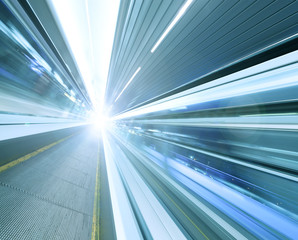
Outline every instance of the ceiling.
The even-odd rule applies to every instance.
[[[248,67],[263,61],[270,52],[272,59],[277,47],[283,48],[286,43],[293,48],[293,40],[297,45],[298,19],[297,14],[298,2],[294,0],[275,1],[271,0],[254,1],[248,0],[121,0],[118,13],[117,1],[79,0],[60,1],[50,0],[45,1],[33,0],[28,1],[43,29],[37,28],[36,36],[40,36],[41,42],[48,38],[47,42],[60,65],[72,78],[78,89],[85,97],[89,101],[91,95],[90,90],[94,91],[96,101],[104,97],[105,106],[109,109],[109,115],[116,115],[147,104],[178,92],[213,80],[217,78]],[[173,25],[173,21],[187,3],[191,3],[180,19]],[[60,12],[60,18],[57,10],[53,7],[52,2],[64,2],[64,6]],[[153,52],[152,49],[170,26],[174,26]],[[67,7],[67,13],[68,27],[60,20]],[[66,36],[70,30],[76,33],[73,37]],[[114,20],[109,13],[110,9],[114,10]],[[24,10],[27,1],[20,1]],[[107,2],[114,3],[108,7],[104,7]],[[80,52],[82,57],[76,56],[75,51]],[[118,15],[117,25],[111,23],[116,21],[117,11]],[[77,45],[70,44],[77,39]],[[31,12],[27,8],[27,14]],[[38,26],[37,22],[33,23]]]
[[[297,37],[298,19],[297,14],[298,2],[289,0],[279,1],[241,1],[231,0],[227,1],[211,0],[193,1],[185,13],[153,53],[150,51],[178,13],[186,1],[168,0],[121,0],[109,72],[105,97],[106,105],[110,107],[110,115],[116,115],[145,104],[175,90],[188,85],[193,82],[197,85],[204,83],[204,79],[208,76],[224,69],[232,67],[239,62],[252,57]]]

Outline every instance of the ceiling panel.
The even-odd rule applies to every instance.
[[[196,80],[200,84],[199,79],[213,72],[217,71],[249,57],[254,54],[263,51],[296,37],[298,20],[297,16],[298,2],[289,0],[281,1],[238,1],[234,0],[224,1],[215,0],[211,1],[193,1],[189,8],[181,19],[169,33],[156,50],[152,54],[150,51],[156,42],[163,33],[177,13],[186,1],[135,0],[121,2],[120,12],[109,73],[106,95],[106,104],[111,105],[111,114],[116,114],[135,107],[164,93],[180,87]],[[142,68],[131,81],[131,78],[140,66]],[[130,79],[130,84],[125,88]]]

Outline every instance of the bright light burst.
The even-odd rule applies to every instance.
[[[100,131],[104,130],[107,126],[109,122],[109,118],[101,112],[97,112],[93,114],[90,118],[90,125],[91,123],[93,127],[97,132]]]

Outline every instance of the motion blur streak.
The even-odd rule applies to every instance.
[[[201,239],[205,240],[230,239],[297,239],[298,231],[298,0],[264,0],[260,1],[230,0],[121,0],[117,20],[110,21],[108,8],[118,10],[117,1],[80,0],[67,2],[55,0],[0,0],[0,239],[129,239]],[[108,22],[117,23],[114,29]]]

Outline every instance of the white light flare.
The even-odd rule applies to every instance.
[[[90,118],[90,124],[92,124],[92,126],[96,133],[99,132],[104,131],[107,126],[109,122],[109,118],[101,112],[95,112]]]
[[[96,111],[103,110],[105,90],[109,66],[113,43],[117,19],[120,4],[120,0],[105,1],[91,0],[45,0],[48,4],[54,16],[72,55],[78,67],[78,69],[83,80],[87,91],[92,102],[93,106]]]
[[[90,44],[90,38],[88,23],[89,16],[87,16],[88,10],[85,9],[86,7],[85,1],[75,1],[75,3],[70,0],[58,1],[60,0],[49,0],[48,2],[51,9],[57,21],[58,25],[61,29],[66,41],[65,42],[68,46],[73,57],[78,66],[78,69],[81,75],[85,85],[87,91],[92,102],[94,104],[95,100],[95,96],[94,89],[92,85],[92,70],[90,66],[93,65],[91,61],[92,50]]]
[[[151,50],[151,53],[155,53],[154,52],[161,43],[172,29],[181,18],[189,7],[193,1],[194,0],[188,0],[181,8],[176,16],[167,28],[163,33],[156,43],[155,44]]]
[[[124,91],[132,81],[140,70],[141,70],[141,67],[139,67],[127,83],[118,96],[115,101],[116,102],[122,94]]]

